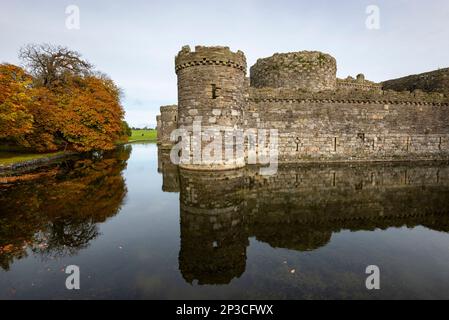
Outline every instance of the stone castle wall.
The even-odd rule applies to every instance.
[[[251,86],[258,88],[266,87],[277,88],[287,88],[300,89],[308,91],[313,91],[336,90],[336,76],[337,68],[335,58],[327,54],[314,51],[303,51],[299,52],[280,54],[276,54],[271,57],[258,60],[255,65],[251,67],[250,75]]]
[[[242,51],[232,52],[226,47],[200,47],[191,52],[189,47],[184,47],[175,58],[179,98],[177,126],[192,130],[193,120],[200,120],[204,130],[209,126],[221,126],[245,129],[277,129],[279,133],[279,162],[284,163],[326,161],[351,161],[438,160],[449,159],[449,97],[441,93],[382,90],[381,85],[367,80],[361,73],[355,79],[350,77],[343,80],[336,78],[336,60],[328,54],[306,51],[284,54],[276,54],[271,57],[259,60],[251,69],[250,79],[246,78],[246,60]],[[221,165],[202,168],[209,169],[240,167],[240,163],[232,166]],[[160,141],[167,141],[167,131],[162,131]],[[174,123],[170,124],[161,128],[173,128]],[[161,113],[161,122],[166,121]]]
[[[279,162],[316,161],[389,160],[445,159],[449,157],[449,104],[442,99],[430,96],[420,97],[409,95],[399,96],[395,93],[336,92],[331,94],[306,95],[285,90],[251,89],[249,102],[245,116],[245,122],[248,127],[279,129]]]
[[[176,105],[171,105],[169,106],[162,106],[160,109],[161,115],[157,117],[157,143],[163,147],[161,148],[171,148],[172,144],[174,144],[170,140],[170,133],[178,127],[178,109]]]
[[[358,91],[381,91],[382,89],[382,85],[366,80],[363,74],[359,74],[356,79],[349,77],[345,79],[337,79],[337,89],[345,90]]]
[[[416,75],[412,75],[404,77],[383,82],[382,85],[385,90],[408,91],[421,90],[427,92],[437,92],[442,93],[449,94],[449,68],[437,70]]]

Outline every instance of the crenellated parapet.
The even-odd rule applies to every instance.
[[[310,102],[316,102],[342,104],[342,103],[353,104],[392,104],[415,105],[449,106],[449,96],[438,93],[426,93],[418,90],[413,92],[405,91],[400,92],[389,90],[385,91],[379,90],[364,90],[350,89],[346,88],[343,90],[319,92],[308,92],[301,90],[280,88],[276,89],[272,88],[258,88],[250,87],[248,100],[254,102],[286,102],[294,103],[301,102],[305,103]]]
[[[365,79],[365,77],[363,74],[359,74],[356,78],[354,78],[350,76],[345,79],[337,79],[337,89],[347,90],[354,91],[377,91],[377,92],[382,90],[382,84],[379,84]]]
[[[176,72],[189,67],[198,66],[222,66],[231,67],[246,73],[246,59],[244,54],[242,51],[232,52],[228,47],[216,46],[212,47],[198,46],[195,47],[195,51],[192,52],[189,46],[184,46],[175,59],[175,68]]]

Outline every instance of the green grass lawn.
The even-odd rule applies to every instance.
[[[27,161],[34,160],[51,157],[54,156],[62,154],[63,152],[44,153],[40,154],[25,153],[15,152],[4,151],[0,151],[0,165],[9,165],[23,162]]]
[[[133,136],[129,137],[129,142],[138,141],[152,141],[156,142],[157,138],[157,131],[155,130],[132,130],[132,135]]]

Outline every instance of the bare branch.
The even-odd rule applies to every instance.
[[[88,75],[92,72],[93,66],[87,61],[82,59],[81,54],[77,52],[61,46],[56,46],[48,44],[29,44],[20,50],[19,58],[22,60],[29,73],[33,75],[39,85],[50,87],[60,82],[65,82],[67,75],[84,76]]]

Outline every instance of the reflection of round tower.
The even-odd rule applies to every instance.
[[[197,279],[198,284],[227,284],[233,279],[242,275],[246,266],[246,248],[248,244],[248,239],[245,230],[243,207],[244,207],[242,189],[244,176],[242,170],[231,170],[223,172],[200,172],[180,169],[181,235],[181,249],[179,255],[179,268],[185,280],[190,283]]]
[[[192,53],[190,47],[186,46],[176,56],[175,62],[178,81],[179,127],[187,129],[191,132],[194,121],[201,121],[201,128],[203,133],[210,128],[224,127],[229,128],[241,128],[244,103],[244,91],[246,68],[246,59],[242,51],[233,52],[227,47],[207,47],[197,46]],[[201,160],[192,165],[181,164],[182,167],[192,169],[230,169],[244,166],[244,157],[238,157],[232,161],[225,161],[223,146],[222,161],[216,161],[212,164],[205,163],[207,160],[203,151]],[[205,150],[208,141],[202,141],[201,150]]]

